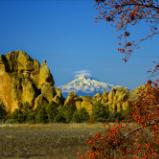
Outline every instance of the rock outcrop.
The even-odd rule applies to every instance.
[[[77,109],[78,110],[82,108],[85,108],[90,115],[92,113],[92,109],[93,105],[91,97],[85,96],[77,96],[74,92],[70,92],[72,93],[69,93],[65,101],[64,105],[67,106],[71,105],[75,105]]]
[[[123,87],[117,87],[119,88],[114,88],[109,92],[110,93],[106,92],[102,94],[96,94],[93,98],[94,104],[96,103],[100,103],[105,106],[107,107],[110,112],[125,112],[129,110],[129,92],[127,88]]]
[[[105,106],[106,110],[108,110],[113,113],[116,112],[125,113],[129,112],[130,104],[129,100],[130,96],[129,91],[127,88],[123,87],[116,87],[118,88],[113,88],[110,92],[106,92],[102,93],[103,94],[98,93],[94,96],[93,97],[87,96],[78,96],[74,93],[69,93],[65,101],[64,105],[75,105],[77,109],[84,108],[82,107],[86,108],[87,112],[90,114],[92,113],[93,107],[93,106],[97,104],[103,104],[101,105]]]
[[[0,56],[0,101],[3,102],[8,112],[12,112],[16,109],[22,104],[27,103],[34,109],[41,105],[41,104],[54,102],[58,104],[60,104],[62,97],[61,91],[58,89],[54,87],[54,80],[52,75],[51,74],[47,64],[45,60],[41,65],[37,60],[32,59],[28,54],[23,51],[13,51],[11,52]]]

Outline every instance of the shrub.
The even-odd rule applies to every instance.
[[[0,121],[4,121],[6,118],[7,112],[6,112],[4,104],[0,103]]]
[[[113,112],[115,113],[110,113],[108,121],[109,120],[111,122],[115,122],[116,120],[120,122],[121,121],[125,119],[125,115],[123,113],[119,112]]]
[[[23,113],[24,118],[24,122],[30,122],[28,123],[32,122],[31,123],[35,122],[35,113],[32,109],[32,108],[29,103],[25,102],[27,103],[22,104],[20,108],[22,115]]]
[[[11,123],[23,123],[25,121],[26,117],[22,111],[20,109],[16,109],[13,113],[9,114],[7,121],[8,124],[8,122]]]
[[[36,113],[32,110],[28,112],[26,118],[25,122],[30,123],[35,123],[35,119]]]
[[[54,122],[54,120],[56,116],[58,113],[58,108],[57,104],[53,103],[49,104],[48,103],[45,107],[46,112],[47,114],[48,122]]]
[[[74,105],[67,105],[63,107],[63,112],[66,119],[67,124],[68,123],[72,121],[73,115],[76,110],[76,106]]]
[[[73,115],[76,110],[76,106],[74,105],[67,105],[65,106],[61,106],[59,107],[57,116],[55,117],[55,121],[58,122],[63,122],[68,123],[72,121],[72,119]]]
[[[77,110],[74,112],[72,121],[75,122],[79,123],[88,121],[89,117],[89,115],[85,108],[80,108],[82,109]]]
[[[93,107],[92,111],[92,115],[95,120],[95,121],[102,122],[106,121],[107,120],[109,116],[109,112],[105,106],[100,103],[96,103]]]
[[[55,115],[54,121],[57,122],[66,123],[66,119],[64,113],[61,111],[60,110],[56,116]]]
[[[39,106],[36,111],[35,118],[35,122],[38,123],[47,123],[48,122],[48,118],[47,113],[44,106]]]
[[[149,81],[145,86],[145,88],[140,89],[138,93],[138,98],[134,101],[132,101],[132,111],[131,115],[135,123],[133,127],[126,123],[119,123],[117,122],[110,128],[104,133],[97,133],[88,139],[87,142],[90,148],[88,152],[83,156],[81,156],[81,159],[120,159],[159,159],[159,89],[158,85],[153,85]]]
[[[27,103],[23,103],[25,104],[20,105],[20,107],[13,112],[14,113],[9,114],[6,122],[9,123],[19,123],[30,122],[34,122],[35,120],[35,113],[32,109],[30,105]]]

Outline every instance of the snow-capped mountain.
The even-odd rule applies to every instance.
[[[99,81],[94,79],[94,78],[90,76],[91,75],[86,73],[84,74],[79,74],[75,76],[75,79],[64,85],[60,87],[64,95],[68,94],[70,92],[74,92],[78,95],[91,95],[91,96],[96,94],[97,93],[102,93],[104,91],[108,91],[113,87],[115,87],[111,84],[110,84],[102,82]]]

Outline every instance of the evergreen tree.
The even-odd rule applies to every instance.
[[[67,124],[68,123],[72,121],[73,115],[76,110],[76,106],[72,104],[73,105],[68,105],[64,106],[64,110],[62,111],[64,111],[64,115],[66,119]]]
[[[36,113],[32,110],[28,112],[26,118],[25,122],[30,123],[35,123],[35,119]]]
[[[95,121],[99,122],[103,122],[107,120],[109,116],[109,112],[107,108],[100,103],[96,103],[93,107],[92,111],[92,115],[95,120]]]
[[[82,109],[77,110],[74,112],[72,121],[75,122],[79,123],[88,121],[89,117],[89,115],[85,108],[80,108]]]
[[[40,123],[47,123],[48,122],[48,118],[47,113],[44,106],[39,106],[36,111],[35,118],[35,122]]]
[[[57,122],[63,122],[68,123],[72,121],[72,119],[73,115],[76,110],[76,106],[74,105],[67,105],[65,106],[60,106],[58,110],[58,114],[56,115],[55,120]]]
[[[61,111],[60,110],[56,116],[55,116],[54,120],[55,122],[66,123],[66,119],[64,113]]]
[[[16,109],[13,113],[9,114],[7,121],[7,122],[12,123],[23,123],[25,121],[25,117],[23,113],[20,109]]]
[[[124,113],[118,112],[114,112],[112,113],[111,113],[109,117],[109,121],[114,122],[117,120],[119,121],[126,120],[124,119],[128,116],[123,114]]]
[[[0,103],[0,121],[2,121],[6,119],[7,112],[6,112],[4,104]]]
[[[48,122],[53,122],[55,118],[58,113],[58,108],[57,104],[53,103],[49,104],[48,104],[45,106],[46,114],[47,112]]]

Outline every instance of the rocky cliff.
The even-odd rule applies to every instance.
[[[71,104],[75,105],[77,109],[78,109],[85,107],[89,114],[91,114],[93,109],[93,106],[97,104],[101,104],[106,107],[106,109],[110,111],[111,112],[123,112],[125,113],[129,111],[130,103],[130,96],[129,91],[127,88],[123,87],[116,87],[118,88],[113,88],[111,91],[102,93],[103,94],[98,93],[92,97],[88,96],[78,96],[74,93],[69,93],[65,101],[64,105],[71,105]]]
[[[70,92],[67,97],[64,103],[65,106],[69,105],[68,106],[73,104],[74,105],[75,105],[78,110],[82,108],[85,108],[90,115],[92,112],[93,103],[92,101],[92,97],[84,96],[77,96],[75,93],[71,92]]]
[[[41,65],[37,60],[32,59],[28,54],[23,51],[13,51],[4,55],[0,55],[0,101],[3,102],[8,112],[12,112],[17,108],[19,108],[22,104],[27,103],[34,109],[40,105],[47,103],[56,102],[54,103],[60,104],[62,97],[60,90],[54,87],[54,80],[52,75],[51,74],[47,64],[44,60]]]

